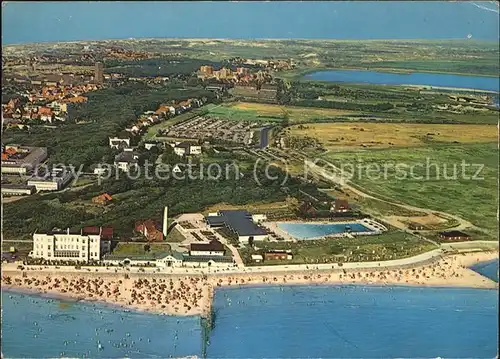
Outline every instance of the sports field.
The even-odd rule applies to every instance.
[[[479,143],[496,141],[498,133],[496,125],[473,125],[466,124],[462,125],[442,124],[403,124],[381,123],[319,123],[313,124],[297,125],[290,127],[290,135],[297,136],[307,136],[316,138],[326,150],[331,150],[356,147],[361,148],[369,147],[377,148],[408,147],[444,143]]]

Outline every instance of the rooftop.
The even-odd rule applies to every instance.
[[[463,232],[455,230],[452,231],[442,232],[441,231],[440,235],[446,237],[469,237],[471,236]]]
[[[226,256],[184,256],[184,261],[187,262],[207,262],[211,261],[221,263],[233,263],[234,261],[232,257]]]
[[[192,243],[190,246],[190,250],[193,251],[225,251],[224,246],[223,244],[218,241],[214,240],[209,243]]]
[[[211,225],[221,225],[223,224],[241,236],[263,235],[268,234],[266,230],[256,225],[252,219],[252,215],[248,211],[244,210],[220,210],[218,216],[207,216],[206,218],[207,222]]]

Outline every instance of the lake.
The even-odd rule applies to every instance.
[[[415,72],[407,74],[399,73],[357,70],[329,70],[327,71],[320,71],[308,74],[304,76],[306,79],[323,81],[349,83],[389,85],[417,85],[469,89],[491,91],[499,92],[499,81],[498,77],[473,76],[437,73],[433,73]]]

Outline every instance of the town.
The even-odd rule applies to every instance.
[[[437,216],[412,214],[397,221],[366,206],[350,188],[343,187],[318,168],[312,168],[313,182],[297,169],[328,148],[319,138],[294,134],[308,129],[308,116],[340,116],[338,120],[355,119],[357,115],[303,106],[318,88],[313,83],[306,91],[303,84],[290,82],[284,75],[303,65],[298,58],[263,59],[230,57],[220,62],[193,60],[187,61],[181,56],[91,44],[74,51],[61,62],[65,50],[59,49],[60,55],[33,53],[22,55],[10,53],[3,56],[6,95],[2,102],[2,126],[8,139],[29,139],[2,143],[2,195],[6,203],[16,206],[29,198],[38,203],[51,199],[81,206],[86,220],[57,222],[50,227],[38,225],[18,239],[10,239],[9,252],[3,247],[5,260],[19,258],[26,263],[89,263],[108,266],[207,267],[234,267],[278,264],[339,263],[360,260],[387,260],[420,253],[450,241],[473,241],[478,234],[472,231],[455,230],[453,218],[444,213]],[[277,187],[284,204],[277,210],[271,204],[253,211],[252,200],[236,208],[223,206],[211,212],[206,205],[194,204],[187,210],[179,210],[179,203],[155,201],[147,216],[132,207],[128,194],[119,188],[129,185],[125,177],[135,175],[144,166],[170,165],[173,173],[183,174],[186,164],[201,167],[211,163],[231,165],[243,170],[235,180],[248,184],[256,174],[264,174],[272,166],[280,179],[291,174],[291,182]],[[457,111],[456,103],[465,103],[474,111],[487,111],[489,98],[485,95],[444,93],[438,111]],[[133,101],[138,97],[131,113],[116,116],[116,121],[102,127],[101,116],[114,118],[121,101]],[[54,131],[78,134],[73,142],[43,141]],[[101,128],[93,136],[94,148],[79,143],[97,124]],[[141,63],[136,72],[124,71],[118,64]],[[111,218],[127,207],[127,223]],[[400,249],[389,249],[396,237],[405,243]],[[315,234],[303,234],[299,226],[313,226]],[[95,244],[78,251],[80,240]],[[161,192],[161,182],[153,182],[150,188]],[[435,91],[419,91],[417,96],[435,95]],[[339,104],[340,108],[352,110],[339,102],[328,102],[328,106]],[[371,111],[385,111],[385,107],[370,106]],[[106,98],[116,98],[116,103],[104,102]],[[154,73],[150,66],[163,64]],[[142,191],[145,202],[152,195]],[[167,218],[167,207],[174,214]],[[260,160],[267,165],[255,167]],[[180,190],[188,196],[189,188]],[[319,95],[318,104],[326,101]]]

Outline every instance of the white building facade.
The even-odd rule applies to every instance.
[[[100,261],[102,252],[106,251],[109,246],[109,241],[102,241],[100,235],[83,235],[80,233],[71,233],[68,229],[66,232],[45,234],[41,233],[37,233],[33,234],[33,251],[29,254],[33,258],[38,258],[48,260],[65,260],[83,262],[87,262],[91,260]]]

